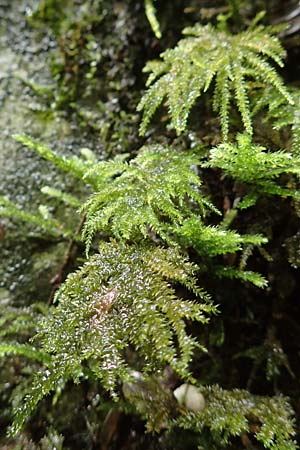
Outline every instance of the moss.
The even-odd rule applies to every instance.
[[[298,422],[300,415],[299,395],[300,341],[298,295],[299,262],[298,159],[291,154],[297,144],[297,108],[271,92],[260,98],[260,83],[247,83],[245,95],[235,99],[245,119],[250,110],[254,141],[218,145],[222,135],[212,112],[212,97],[209,89],[202,104],[189,109],[190,122],[179,138],[166,126],[167,117],[159,111],[142,139],[137,132],[140,116],[135,108],[144,91],[143,65],[180,40],[180,30],[199,21],[212,23],[213,36],[244,30],[261,6],[269,9],[263,21],[267,25],[288,2],[153,0],[163,37],[157,41],[146,18],[143,0],[111,1],[2,0],[0,5],[1,89],[0,124],[6,130],[0,149],[0,192],[26,212],[54,216],[69,229],[81,229],[84,217],[68,204],[70,192],[81,205],[92,188],[98,192],[85,204],[89,214],[85,229],[91,240],[91,259],[86,264],[82,246],[70,242],[70,236],[50,236],[45,228],[19,222],[16,218],[1,218],[0,239],[0,301],[2,308],[0,328],[3,358],[0,363],[1,447],[27,449],[65,448],[90,450],[98,446],[109,449],[235,449],[263,447],[283,450],[294,448],[292,403]],[[11,401],[16,409],[24,394],[37,392],[29,388],[37,372],[33,387],[40,383],[45,391],[53,389],[15,440],[4,438],[4,430],[12,420]],[[204,394],[206,406],[202,414],[193,415],[176,404],[171,392],[184,381],[180,377],[189,379]],[[198,308],[209,299],[205,292],[210,292],[221,313],[206,324],[188,317],[188,308]],[[138,149],[145,143],[169,148],[167,158],[153,167]],[[196,273],[190,284],[176,265],[176,278],[169,279],[175,263],[172,250],[179,260],[189,258]],[[75,269],[56,297],[64,301],[48,307],[52,279],[59,271],[62,279]],[[46,145],[33,144],[26,150],[10,138],[11,133],[26,131]],[[235,107],[228,114],[225,95],[223,113],[230,122],[229,140],[243,128]],[[52,147],[57,159],[70,169],[63,176],[39,156],[51,155]],[[281,72],[285,80],[300,69],[294,62]],[[109,358],[124,362],[115,369],[109,366],[103,375],[103,363]],[[134,386],[132,368],[140,376],[130,399],[123,386]],[[166,209],[166,194],[179,177],[179,188],[189,195],[171,191]],[[119,398],[114,403],[102,386],[113,387]],[[45,184],[57,193],[51,198],[40,192]],[[169,255],[168,263],[156,257],[158,251]],[[187,184],[183,184],[183,160],[186,164]],[[244,77],[256,80],[248,66]],[[179,163],[173,173],[167,172],[177,158]],[[102,254],[97,254],[98,240],[102,240]],[[157,433],[145,434],[145,424]],[[183,322],[173,315],[187,313]],[[185,300],[191,287],[192,304]],[[154,289],[156,298],[149,304],[149,298]],[[203,289],[195,296],[195,283]],[[252,160],[246,155],[249,149],[253,151]],[[205,199],[204,209],[196,200]],[[121,158],[128,153],[129,164]],[[65,265],[66,252],[72,255]],[[297,99],[297,89],[289,91]],[[143,206],[134,212],[139,200]],[[258,115],[253,122],[253,107]],[[112,236],[121,242],[109,242]],[[130,310],[131,300],[137,309]],[[41,345],[49,352],[46,358]]]

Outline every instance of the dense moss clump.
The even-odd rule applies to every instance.
[[[162,449],[253,449],[292,450],[298,449],[300,342],[298,295],[300,170],[299,127],[299,80],[294,80],[298,67],[283,66],[290,53],[300,50],[294,27],[279,25],[280,17],[297,17],[297,9],[290,13],[285,2],[214,1],[106,0],[32,0],[29,5],[3,1],[3,42],[13,41],[12,47],[24,65],[16,68],[13,87],[30,101],[19,114],[32,115],[28,126],[8,127],[6,142],[15,146],[11,156],[25,157],[26,167],[45,167],[52,176],[38,178],[27,201],[4,181],[0,197],[0,238],[7,261],[19,261],[14,252],[20,252],[23,264],[2,263],[0,294],[0,401],[2,406],[0,444],[3,448],[52,450],[57,449]],[[36,50],[25,48],[10,29],[15,14],[22,18],[20,30]],[[44,78],[33,68],[34,54],[43,55]],[[65,150],[64,130],[75,139]],[[4,164],[3,180],[9,180],[11,169]],[[5,87],[4,106],[12,91]]]

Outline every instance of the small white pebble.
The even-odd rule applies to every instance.
[[[173,391],[174,396],[180,405],[185,406],[189,410],[195,413],[202,411],[205,407],[205,399],[201,392],[200,392],[198,388],[190,384],[184,383]]]

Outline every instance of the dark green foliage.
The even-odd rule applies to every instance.
[[[54,29],[55,33],[59,32],[61,26],[61,22],[66,18],[66,6],[69,6],[70,3],[69,0],[63,3],[58,0],[41,0],[38,6],[31,16],[29,21],[32,23],[38,23],[42,22],[47,24]]]
[[[174,49],[165,51],[161,56],[161,61],[151,61],[145,67],[145,72],[151,72],[146,85],[150,87],[138,105],[138,109],[144,111],[140,133],[144,134],[151,119],[156,110],[166,97],[171,119],[171,124],[179,134],[186,129],[188,116],[193,105],[201,94],[207,92],[214,79],[215,81],[213,108],[220,115],[223,137],[227,139],[229,126],[230,103],[235,102],[240,113],[244,127],[249,134],[253,132],[249,100],[250,81],[258,81],[261,86],[272,86],[285,99],[293,105],[293,100],[275,70],[268,62],[268,57],[281,66],[285,53],[278,39],[273,36],[272,28],[257,27],[236,35],[218,31],[210,25],[203,26],[198,24],[193,27],[186,28],[183,33],[188,36],[180,41]]]
[[[251,376],[249,377],[248,386],[250,387],[254,377],[261,365],[265,366],[266,377],[268,381],[276,382],[284,369],[286,369],[293,378],[295,376],[291,369],[288,358],[282,347],[280,342],[274,334],[274,329],[270,326],[265,340],[262,345],[256,347],[254,346],[243,352],[235,357],[244,357],[253,359],[254,364],[252,370]]]
[[[147,432],[159,432],[166,427],[170,418],[179,412],[179,407],[175,400],[171,390],[165,385],[163,376],[151,375],[143,375],[139,372],[133,372],[132,375],[133,380],[123,384],[123,393],[127,401],[134,406],[135,409],[146,421]]]
[[[294,268],[298,268],[300,265],[300,234],[298,231],[295,235],[288,238],[285,243],[285,246],[287,250],[288,255],[288,259],[290,263]]]

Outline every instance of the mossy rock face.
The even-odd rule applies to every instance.
[[[21,147],[11,136],[16,133],[27,132],[50,144],[65,154],[79,154],[80,148],[90,146],[100,153],[100,145],[91,145],[88,136],[76,131],[76,125],[71,117],[56,112],[52,113],[42,97],[38,96],[24,81],[33,79],[43,85],[49,86],[53,82],[49,64],[49,51],[56,45],[51,37],[28,25],[28,15],[37,8],[40,2],[36,0],[29,1],[3,1],[0,5],[0,125],[2,137],[0,144],[0,195],[4,195],[23,209],[33,213],[42,204],[47,204],[48,200],[41,192],[41,188],[46,185],[61,189],[72,188],[74,181],[56,171],[54,167],[31,152]],[[30,303],[37,295],[46,300],[50,289],[50,280],[63,258],[63,246],[68,244],[57,245],[47,244],[47,236],[40,237],[36,232],[32,235],[32,230],[26,225],[17,221],[0,218],[0,287],[9,291],[9,299],[23,304]],[[52,202],[50,208],[54,209],[59,219],[65,210]],[[39,260],[37,247],[46,245],[47,250]],[[33,236],[28,241],[28,233]],[[44,272],[41,268],[45,264]]]
[[[197,280],[220,307],[220,314],[204,327],[190,318],[185,321],[189,335],[205,342],[208,355],[199,348],[187,363],[206,401],[197,411],[183,402],[179,405],[172,396],[173,389],[186,382],[175,374],[172,382],[161,367],[159,379],[171,400],[170,404],[160,395],[156,399],[151,390],[143,392],[137,403],[162,413],[166,407],[175,428],[167,430],[166,418],[157,434],[145,433],[145,416],[122,394],[120,378],[115,383],[121,399],[114,403],[94,374],[102,368],[101,362],[83,359],[74,384],[61,378],[56,390],[41,402],[22,433],[14,440],[5,438],[5,429],[12,420],[10,397],[17,403],[41,366],[47,378],[47,367],[38,361],[30,360],[19,354],[0,358],[0,447],[9,450],[91,450],[102,447],[106,450],[156,450],[208,448],[212,450],[254,448],[255,437],[262,428],[263,421],[257,416],[256,397],[250,399],[254,410],[245,409],[249,391],[272,398],[279,391],[290,398],[299,417],[300,386],[295,374],[300,373],[300,339],[298,297],[299,267],[299,214],[295,215],[290,201],[282,195],[275,200],[270,196],[243,211],[236,208],[247,189],[246,184],[236,183],[219,170],[200,167],[201,163],[188,164],[198,176],[207,195],[225,217],[224,228],[229,227],[237,233],[258,233],[268,237],[270,243],[258,249],[250,243],[235,253],[234,249],[224,254],[216,252],[213,259],[208,259],[203,247],[204,238],[199,240],[202,252],[196,253],[192,239],[181,247],[200,268]],[[26,132],[62,156],[78,156],[82,148],[91,149],[97,158],[107,160],[128,152],[131,162],[142,145],[164,143],[186,158],[186,150],[192,147],[195,154],[208,159],[207,150],[211,143],[217,145],[221,134],[211,109],[212,98],[209,93],[205,101],[191,111],[191,128],[178,137],[166,125],[165,112],[159,111],[144,138],[138,136],[139,115],[136,106],[144,91],[145,79],[142,69],[146,61],[158,58],[161,52],[176,45],[185,26],[209,22],[221,29],[228,25],[235,34],[250,22],[258,8],[268,9],[266,17],[273,19],[272,8],[289,3],[262,0],[255,2],[239,1],[153,0],[163,34],[161,41],[156,39],[146,18],[143,0],[0,0],[0,127],[3,131],[0,146],[0,193],[30,213],[38,212],[41,205],[70,229],[75,230],[80,219],[78,212],[41,193],[41,188],[46,185],[83,198],[90,187],[61,174],[50,164],[12,139],[11,134]],[[33,326],[19,336],[22,343],[37,330],[41,331],[44,316],[59,311],[59,302],[49,306],[55,289],[66,276],[84,262],[82,245],[65,237],[51,237],[44,231],[13,219],[0,219],[0,308],[15,311],[30,311]],[[262,273],[269,283],[267,289],[262,290],[236,279],[218,279],[214,266],[223,264],[229,269],[236,267]],[[258,116],[255,132],[255,143],[264,145],[271,152],[288,146],[287,134],[280,134]],[[102,304],[97,300],[88,311],[87,343],[92,328],[96,337],[91,349],[92,354],[103,335],[110,347],[113,340],[106,326],[101,334]],[[283,423],[281,412],[290,408],[283,398],[263,413],[275,421],[269,429],[272,437]],[[113,290],[102,296],[122,338],[128,322],[123,312],[118,323],[114,307],[124,308],[121,303],[110,305],[117,291]],[[121,348],[127,365],[141,369],[138,350],[131,344]],[[85,317],[74,329],[76,338],[69,355],[76,356],[83,335],[82,324],[87,324]],[[212,403],[204,385],[216,384],[228,389]],[[145,291],[146,281],[137,275],[130,285]],[[292,411],[281,429],[290,435]],[[109,241],[112,224],[108,219],[106,232],[97,234]],[[146,229],[152,245],[159,245],[158,235]],[[233,134],[240,127],[236,110],[232,118]],[[210,212],[205,219],[215,227],[219,219]],[[300,65],[293,62],[285,71],[298,73]],[[177,279],[175,290],[183,299],[187,290],[180,287]],[[61,360],[66,361],[66,338],[62,340]],[[86,290],[78,300],[78,311],[82,310],[82,300],[88,300]],[[92,286],[100,280],[96,270],[90,280]],[[235,427],[236,432],[226,441],[226,431]],[[41,334],[29,344],[40,346]],[[232,408],[232,422],[226,415],[227,407]],[[128,277],[127,270],[121,271],[125,286]],[[187,417],[176,424],[176,414]],[[177,337],[171,332],[170,341],[176,344]],[[287,187],[288,179],[283,176],[280,182]],[[206,414],[205,430],[200,414]],[[128,273],[133,273],[134,263],[128,267]],[[223,438],[221,448],[214,440]],[[241,395],[240,401],[234,402],[234,395]],[[118,257],[111,257],[111,265],[115,264]],[[200,235],[199,226],[192,237]],[[137,309],[136,316],[141,317],[141,309]],[[75,302],[72,296],[66,306]],[[252,102],[251,85],[248,95]],[[156,325],[153,319],[148,329]],[[51,355],[58,351],[52,346]],[[128,306],[128,295],[123,304]],[[49,343],[49,332],[44,339]],[[283,449],[295,448],[288,444]],[[62,328],[58,319],[57,330]]]
[[[60,271],[62,266],[64,262],[64,257],[66,250],[66,244],[64,243],[49,245],[46,249],[41,251],[37,250],[32,256],[32,272],[33,276],[32,282],[34,290],[41,293],[43,298],[39,300],[45,299],[47,291],[50,295],[51,285],[56,274]]]

